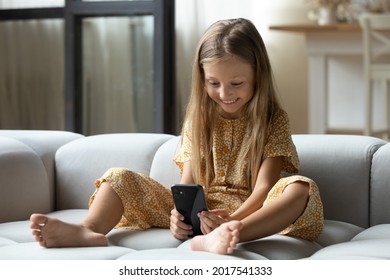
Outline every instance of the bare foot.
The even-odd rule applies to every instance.
[[[226,223],[225,223],[206,235],[199,235],[193,238],[191,245],[192,250],[197,251],[206,251],[211,253],[222,254],[232,254],[236,246],[239,241],[239,237],[240,231],[242,227],[242,223],[238,221],[231,221]]]
[[[40,214],[33,214],[30,218],[31,223],[30,228],[32,229],[32,233],[38,243],[43,247],[50,248],[57,247],[77,247],[100,246],[107,246],[108,244],[107,238],[103,234],[97,233],[82,225],[68,223]]]

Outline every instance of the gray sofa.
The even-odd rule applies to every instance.
[[[0,259],[16,260],[21,259],[85,259],[89,260],[120,259],[124,260],[131,259],[213,259],[217,260],[234,259],[390,259],[390,143],[373,137],[342,135],[294,135],[293,139],[301,160],[301,174],[312,178],[318,183],[324,204],[325,228],[319,239],[313,242],[286,236],[275,235],[256,241],[240,244],[233,255],[223,256],[200,252],[192,252],[189,248],[189,241],[181,242],[172,237],[169,230],[154,228],[142,232],[114,229],[107,235],[111,244],[107,247],[46,249],[34,242],[30,232],[28,217],[35,212],[46,213],[70,222],[80,222],[86,214],[88,200],[94,189],[94,181],[108,168],[117,166],[126,167],[149,175],[169,187],[179,180],[179,171],[171,159],[180,145],[180,138],[172,135],[156,134],[110,134],[85,137],[74,133],[59,131],[26,131],[0,130]]]

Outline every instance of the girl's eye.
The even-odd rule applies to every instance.
[[[232,86],[237,87],[242,85],[244,83],[242,82],[238,82],[236,83],[232,83]]]
[[[211,86],[215,87],[219,86],[219,83],[218,82],[208,81],[208,82]]]

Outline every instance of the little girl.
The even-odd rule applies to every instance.
[[[323,210],[318,188],[312,180],[302,176],[281,177],[282,172],[294,173],[298,172],[299,162],[295,147],[292,141],[288,117],[277,101],[269,59],[262,38],[253,24],[245,19],[233,19],[215,22],[202,37],[196,53],[193,67],[192,90],[183,126],[181,149],[174,159],[181,171],[181,184],[199,184],[204,186],[209,211],[199,213],[203,235],[198,235],[191,240],[192,249],[221,254],[231,254],[238,243],[257,239],[278,233],[315,241],[323,229]],[[192,234],[191,226],[183,222],[183,216],[175,210],[171,191],[149,177],[123,168],[114,168],[107,171],[96,183],[96,191],[91,197],[88,215],[81,224],[71,224],[40,214],[32,214],[31,219],[31,228],[36,240],[44,247],[104,246],[108,244],[106,234],[114,227],[143,230],[152,227],[169,228],[175,238],[186,241]]]

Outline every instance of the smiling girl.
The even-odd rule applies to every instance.
[[[296,150],[292,141],[288,117],[277,101],[269,59],[262,38],[253,24],[245,19],[220,20],[212,25],[201,38],[195,57],[193,69],[192,91],[183,126],[181,149],[174,159],[181,171],[181,184],[201,184],[204,188],[209,210],[199,213],[203,235],[198,235],[191,240],[192,249],[221,254],[231,254],[238,243],[257,239],[278,233],[315,241],[323,229],[323,210],[318,188],[311,179],[301,176],[281,177],[282,172],[294,173],[298,172],[299,162]],[[145,229],[152,227],[169,227],[174,237],[181,240],[189,239],[192,234],[191,226],[183,222],[184,218],[174,207],[171,191],[149,177],[123,168],[111,168],[96,183],[96,190],[91,199],[88,215],[81,224],[71,224],[40,214],[32,214],[31,227],[36,240],[44,247],[95,246],[104,246],[108,244],[106,234],[114,227]]]

